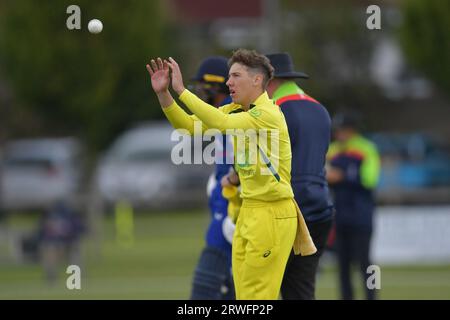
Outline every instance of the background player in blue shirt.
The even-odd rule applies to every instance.
[[[210,176],[207,187],[208,202],[211,218],[206,235],[206,245],[202,252],[195,270],[191,295],[191,299],[234,299],[234,290],[231,272],[231,250],[232,232],[227,232],[233,225],[227,215],[228,202],[222,195],[222,188],[220,182],[223,176],[229,173],[233,166],[233,154],[227,154],[227,143],[231,143],[225,135],[218,135],[214,137],[216,161],[215,172]],[[206,58],[201,64],[196,75],[193,79],[195,83],[195,91],[201,99],[210,104],[217,107],[231,102],[228,89],[225,83],[228,77],[228,71],[227,58],[215,56]]]

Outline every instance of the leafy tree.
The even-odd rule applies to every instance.
[[[403,21],[400,33],[400,38],[408,59],[412,65],[423,72],[447,93],[450,92],[450,79],[448,75],[450,68],[450,1],[434,0],[423,1],[421,0],[409,0],[402,3],[403,17]]]
[[[105,146],[113,136],[134,122],[161,116],[157,101],[151,91],[145,64],[151,56],[164,55],[165,20],[162,1],[96,1],[80,0],[75,3],[81,8],[81,30],[69,30],[66,26],[66,21],[70,14],[66,14],[66,8],[74,2],[65,0],[58,1],[48,0],[39,1],[29,0],[3,0],[0,6],[0,72],[12,89],[16,102],[11,111],[17,114],[33,114],[34,121],[41,125],[36,127],[29,122],[17,123],[18,129],[27,134],[77,134],[83,136],[90,146],[96,148]],[[87,28],[88,21],[96,17],[103,22],[104,28],[100,34],[90,34]],[[34,131],[26,127],[39,128]]]

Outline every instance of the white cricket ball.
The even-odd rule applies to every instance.
[[[101,32],[103,28],[103,25],[101,21],[97,19],[93,19],[89,21],[88,25],[88,29],[90,33],[97,34]]]

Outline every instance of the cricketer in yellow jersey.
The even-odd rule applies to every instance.
[[[241,183],[241,196],[243,200],[233,239],[232,252],[232,267],[237,299],[278,299],[283,274],[292,246],[296,254],[308,255],[316,253],[316,249],[312,241],[302,215],[294,200],[290,182],[291,156],[290,142],[285,119],[279,108],[269,98],[265,89],[273,74],[273,69],[266,57],[254,51],[240,49],[234,52],[229,62],[230,69],[227,84],[233,102],[218,109],[209,105],[185,89],[179,67],[174,59],[164,60],[158,58],[146,66],[151,78],[152,86],[167,118],[176,129],[185,129],[194,134],[194,121],[202,120],[203,130],[214,128],[223,132],[230,129],[254,129],[257,134],[262,130],[269,132],[276,132],[278,136],[278,152],[271,153],[267,145],[257,145],[263,159],[269,156],[275,166],[259,157],[253,162],[236,160],[236,167]],[[179,99],[189,108],[193,115],[188,115],[174,100],[169,91],[170,81],[174,91],[179,95]]]

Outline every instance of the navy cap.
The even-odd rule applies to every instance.
[[[228,66],[228,61],[225,57],[217,56],[213,56],[207,58],[203,60],[198,70],[196,75],[191,79],[194,81],[199,81],[204,82],[225,84],[226,80],[227,81],[229,69]]]
[[[276,53],[272,54],[267,54],[266,57],[269,58],[270,62],[274,69],[274,78],[303,78],[308,79],[309,77],[308,75],[302,72],[294,71],[294,67],[293,62],[291,56],[287,53]]]

